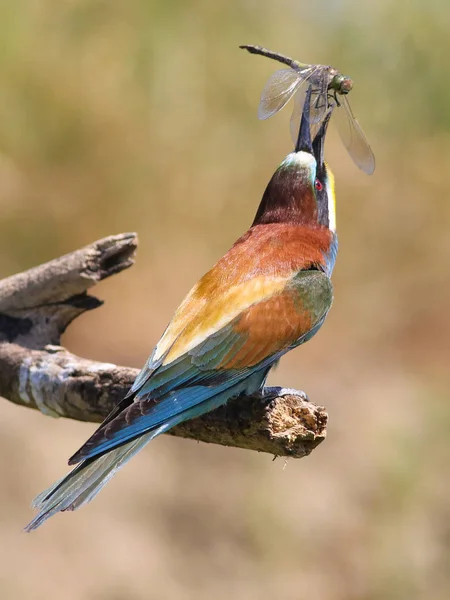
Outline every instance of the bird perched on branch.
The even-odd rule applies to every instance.
[[[192,289],[181,304],[126,397],[117,405],[103,423],[68,462],[77,465],[70,473],[36,498],[33,505],[40,511],[25,530],[32,531],[57,512],[76,509],[90,501],[116,472],[152,439],[180,423],[215,409],[237,395],[250,395],[261,391],[270,370],[283,354],[309,340],[321,327],[332,303],[332,286],[330,280],[336,257],[335,208],[333,177],[324,160],[323,149],[330,112],[312,143],[308,118],[311,87],[302,118],[296,149],[283,160],[268,184],[251,227]]]

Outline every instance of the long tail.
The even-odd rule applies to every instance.
[[[36,529],[52,516],[61,511],[75,510],[92,500],[109,480],[115,475],[120,468],[124,465],[151,440],[187,419],[197,416],[222,404],[228,399],[229,394],[223,393],[214,396],[200,406],[195,406],[172,416],[164,423],[130,441],[110,450],[103,454],[86,459],[80,463],[69,473],[35,498],[32,506],[40,511],[36,516],[25,528],[26,533]]]
[[[74,510],[91,501],[109,480],[116,474],[118,470],[148,443],[152,439],[170,427],[166,425],[144,435],[97,458],[85,460],[63,478],[35,498],[32,505],[40,511],[35,518],[25,527],[25,531],[30,532],[42,525],[48,518],[61,511]]]
[[[118,470],[150,441],[180,423],[214,409],[223,404],[231,397],[244,391],[252,393],[263,385],[268,368],[256,372],[233,386],[226,383],[214,389],[221,391],[208,397],[208,388],[203,388],[203,401],[193,403],[192,399],[201,399],[202,388],[200,386],[183,390],[184,396],[179,395],[175,404],[173,398],[167,398],[157,405],[159,413],[154,409],[154,416],[161,420],[161,412],[167,411],[170,404],[171,411],[180,410],[171,415],[164,414],[165,422],[156,425],[151,429],[135,430],[138,436],[128,441],[116,440],[116,447],[105,448],[103,453],[86,457],[68,474],[34,499],[32,506],[40,511],[37,515],[24,529],[29,532],[37,528],[49,518],[60,511],[75,510],[92,500],[108,481],[115,475]],[[97,449],[101,446],[97,444]]]

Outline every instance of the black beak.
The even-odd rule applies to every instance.
[[[310,125],[309,121],[310,109],[310,104],[312,87],[310,84],[306,93],[300,126],[299,133],[295,149],[295,152],[303,151],[308,153],[313,154],[313,148],[311,140]]]
[[[317,133],[314,138],[312,144],[314,157],[315,157],[318,167],[322,167],[324,163],[324,151],[326,132],[334,106],[328,110],[328,111]]]

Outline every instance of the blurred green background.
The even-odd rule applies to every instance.
[[[113,233],[136,230],[141,238],[136,266],[100,285],[96,291],[106,305],[76,321],[65,336],[64,344],[75,353],[99,360],[141,366],[185,293],[249,225],[271,173],[290,150],[289,109],[264,123],[255,117],[260,91],[276,64],[237,49],[240,43],[257,43],[308,62],[331,64],[355,79],[352,106],[376,153],[377,170],[371,178],[356,170],[331,127],[326,153],[336,176],[340,249],[334,277],[335,303],[323,329],[312,342],[285,357],[270,382],[305,389],[315,403],[326,405],[330,413],[329,437],[308,459],[287,462],[249,452],[160,437],[129,464],[87,509],[54,518],[32,536],[19,532],[31,517],[30,499],[66,471],[66,460],[91,432],[93,425],[53,419],[3,401],[0,405],[0,597],[5,600],[63,598],[67,600],[229,599],[338,600],[447,600],[450,596],[450,404],[449,400],[450,206],[448,195],[450,143],[450,6],[447,0],[408,0],[365,2],[354,0],[201,1],[161,0],[18,0],[0,3],[0,273],[4,277]]]

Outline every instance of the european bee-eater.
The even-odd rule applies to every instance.
[[[311,88],[302,118],[296,149],[283,160],[268,184],[251,227],[193,288],[181,304],[126,397],[117,405],[103,423],[68,462],[77,466],[66,476],[36,498],[33,504],[40,512],[25,529],[31,531],[57,512],[76,509],[90,501],[117,471],[152,439],[180,423],[210,411],[238,395],[250,395],[261,391],[269,371],[282,355],[310,339],[320,328],[331,306],[333,294],[330,278],[336,258],[335,205],[333,177],[322,156],[329,113],[312,143],[308,120]]]

